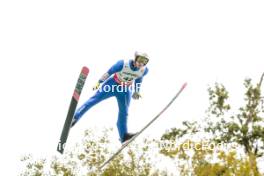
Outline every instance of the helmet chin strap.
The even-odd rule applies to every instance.
[[[136,60],[131,61],[134,63],[132,63],[134,67],[136,67],[136,63],[135,65]]]

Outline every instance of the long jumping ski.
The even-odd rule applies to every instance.
[[[107,165],[110,162],[125,148],[132,142],[146,129],[157,119],[164,113],[175,100],[181,93],[187,85],[187,83],[184,83],[181,88],[168,104],[162,109],[160,113],[159,113],[145,126],[134,136],[128,141],[124,143],[120,149],[115,153],[106,161],[99,167],[99,170],[103,169],[103,167]]]
[[[77,83],[74,90],[68,111],[67,115],[62,131],[60,138],[60,140],[57,146],[57,151],[63,154],[66,143],[70,130],[73,117],[77,106],[78,102],[80,96],[87,77],[89,73],[89,69],[88,68],[84,66],[81,71],[80,75],[79,75]]]

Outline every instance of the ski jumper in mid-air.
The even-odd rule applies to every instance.
[[[143,53],[135,52],[135,59],[126,61],[120,60],[109,69],[99,80],[93,88],[93,89],[98,91],[89,99],[75,112],[72,124],[73,127],[83,115],[93,106],[102,101],[106,99],[114,96],[116,97],[119,109],[117,124],[120,140],[123,143],[128,140],[132,138],[135,134],[132,133],[128,133],[127,126],[127,121],[128,111],[130,103],[131,98],[138,100],[141,96],[139,92],[140,90],[140,86],[142,82],[144,76],[148,73],[148,69],[146,66],[149,60],[147,53]],[[100,86],[101,83],[103,83],[101,87]]]

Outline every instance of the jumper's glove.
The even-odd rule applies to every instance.
[[[142,97],[141,96],[139,93],[139,92],[134,92],[132,96],[133,99],[137,100]]]
[[[93,87],[93,90],[95,90],[99,89],[100,85],[100,84],[99,80]]]

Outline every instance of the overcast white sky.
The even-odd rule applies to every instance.
[[[48,0],[44,1],[28,0],[23,1],[3,0],[0,4],[0,36],[1,126],[0,130],[1,142],[0,157],[6,168],[1,168],[2,172],[11,175],[16,175],[20,156],[27,153],[32,153],[36,155],[54,155],[74,87],[81,68],[84,64],[90,68],[90,73],[82,94],[79,105],[88,99],[94,93],[91,89],[93,85],[104,72],[119,59],[132,59],[136,50],[146,52],[150,55],[149,73],[144,79],[142,87],[142,99],[131,103],[128,127],[130,131],[137,131],[156,115],[179,89],[184,82],[188,82],[187,88],[166,113],[142,135],[161,135],[165,130],[177,125],[183,120],[199,119],[203,117],[208,101],[206,89],[208,85],[217,81],[223,83],[230,91],[234,102],[240,104],[242,99],[242,85],[244,78],[250,77],[257,81],[264,70],[264,1],[224,0],[219,1],[209,0],[205,1],[191,0],[184,1],[168,0],[141,0],[125,1],[120,0],[102,1],[68,1]],[[115,128],[117,116],[117,105],[115,99],[109,99],[90,110],[71,133],[68,145],[80,142],[83,132],[87,128],[110,126]],[[118,142],[117,135],[113,142]]]

